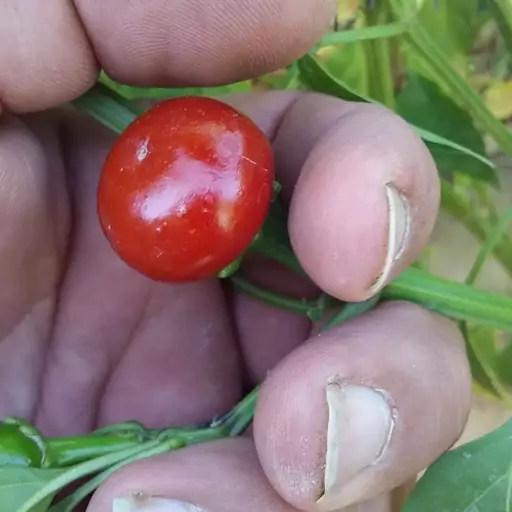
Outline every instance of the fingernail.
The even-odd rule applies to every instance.
[[[337,510],[340,506],[343,491],[345,486],[364,469],[375,464],[385,452],[391,438],[394,426],[394,411],[390,405],[385,393],[364,385],[356,385],[333,382],[326,386],[326,396],[329,414],[327,432],[327,445],[324,484],[324,494],[318,503],[323,510]]]
[[[134,495],[132,496],[127,496],[114,499],[113,503],[112,512],[205,512],[204,510],[192,504],[185,502],[171,499],[138,495]]]
[[[406,199],[397,189],[393,184],[387,184],[385,188],[388,208],[387,208],[389,220],[388,223],[388,237],[387,252],[383,268],[379,276],[373,284],[371,288],[372,295],[380,291],[387,282],[392,271],[395,263],[403,253],[407,243],[409,233],[410,221],[409,207]]]

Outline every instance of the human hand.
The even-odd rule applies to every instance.
[[[365,512],[390,510],[392,490],[407,482],[457,440],[466,421],[470,401],[470,378],[462,341],[454,325],[413,305],[393,302],[320,335],[306,319],[255,301],[242,294],[228,294],[216,280],[176,286],[153,283],[128,268],[116,257],[99,230],[95,201],[99,171],[114,136],[96,123],[67,109],[33,112],[60,106],[92,86],[100,64],[112,77],[139,85],[207,85],[246,78],[287,64],[310,47],[332,19],[333,2],[239,1],[133,2],[124,7],[93,1],[39,3],[26,0],[2,11],[9,14],[0,34],[0,97],[5,111],[0,119],[0,210],[4,221],[0,228],[0,417],[13,414],[33,420],[48,436],[80,434],[102,425],[135,418],[150,426],[185,425],[228,411],[242,396],[243,387],[264,381],[251,435],[201,445],[127,466],[100,488],[87,509],[93,512],[116,510],[196,510],[178,505],[176,500],[192,503],[209,512],[251,511],[336,510],[347,506]],[[304,280],[273,264],[253,257],[243,268],[253,281],[291,295],[315,295],[319,288],[349,301],[365,299],[411,263],[426,245],[437,215],[439,189],[435,167],[425,147],[402,120],[380,107],[349,104],[333,98],[293,91],[222,98],[253,118],[274,142],[278,177],[291,204],[290,231],[295,250],[312,280]],[[138,492],[147,498],[128,498]]]

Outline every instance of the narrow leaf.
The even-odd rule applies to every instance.
[[[327,324],[326,328],[331,328],[346,322],[349,320],[357,317],[372,310],[378,303],[380,299],[380,294],[378,294],[362,302],[353,303],[349,303],[344,306],[339,313],[334,316]]]
[[[320,41],[320,45],[334,45],[354,43],[364,41],[387,38],[394,37],[401,35],[407,31],[408,26],[406,22],[396,22],[383,25],[365,27],[349,30],[345,30],[337,32],[331,32],[325,35]]]
[[[136,87],[122,84],[112,79],[102,71],[99,81],[102,84],[124,98],[131,101],[135,100],[152,99],[156,100],[182,96],[196,95],[199,96],[210,96],[234,93],[246,92],[250,91],[251,87],[250,81],[246,81],[215,87],[202,87],[174,88]]]
[[[72,102],[73,105],[115,132],[121,134],[126,128],[130,124],[136,119],[137,115],[141,113],[143,109],[138,109],[135,105],[123,100],[122,98],[108,91],[107,88],[101,85],[97,85]]]
[[[462,283],[442,279],[431,275],[418,269],[410,268],[404,272],[383,290],[383,298],[390,299],[408,300],[456,320],[461,320],[490,326],[500,330],[512,331],[512,298],[478,289]]]

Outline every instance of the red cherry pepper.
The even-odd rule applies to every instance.
[[[203,97],[182,97],[161,102],[137,118],[123,133],[113,146],[104,164],[98,192],[98,215],[105,235],[117,254],[130,266],[154,280],[170,282],[193,281],[213,276],[240,256],[248,247],[262,225],[268,213],[273,192],[274,164],[271,144],[259,128],[246,116],[220,101]]]

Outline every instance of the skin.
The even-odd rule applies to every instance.
[[[306,51],[326,31],[334,12],[334,2],[325,0],[224,0],[68,1],[3,0],[0,39],[0,216],[0,268],[0,417],[14,413],[32,420],[48,435],[80,434],[109,423],[135,417],[150,426],[177,425],[203,420],[230,409],[242,395],[243,385],[265,381],[253,428],[246,437],[204,445],[133,464],[121,470],[99,489],[86,510],[93,512],[110,512],[114,498],[127,492],[191,501],[213,512],[258,511],[285,512],[323,510],[317,500],[321,497],[327,423],[325,387],[332,377],[384,390],[398,417],[392,439],[380,461],[338,488],[338,509],[362,512],[388,512],[401,501],[395,490],[406,483],[456,441],[464,426],[470,407],[470,377],[463,343],[454,324],[408,303],[391,303],[322,335],[303,318],[270,308],[243,295],[227,295],[216,280],[173,286],[157,284],[135,273],[116,257],[101,232],[96,215],[96,191],[101,165],[116,136],[62,105],[91,87],[101,66],[116,79],[138,85],[208,85],[242,79],[286,65]],[[313,94],[280,92],[222,98],[251,117],[273,141],[279,178],[291,203],[290,230],[293,245],[311,280],[298,279],[276,265],[253,257],[243,269],[256,282],[293,295],[316,294],[319,286],[349,301],[369,297],[386,261],[389,222],[387,197],[406,197],[410,222],[388,279],[408,266],[426,245],[438,211],[438,174],[426,149],[402,120],[380,107],[352,104]],[[365,447],[371,439],[352,431],[351,446]],[[343,471],[349,474],[358,453],[348,450]]]

